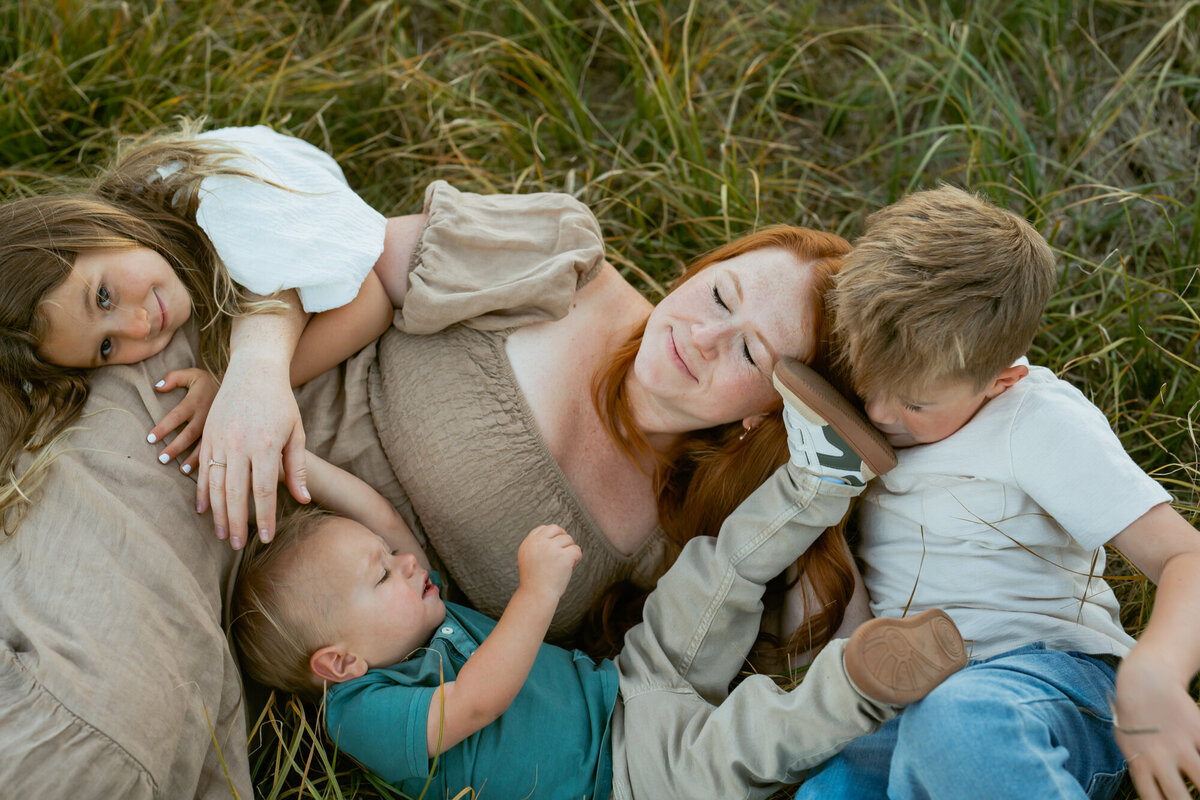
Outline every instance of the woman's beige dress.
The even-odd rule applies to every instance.
[[[558,523],[579,542],[584,555],[560,604],[550,635],[557,639],[576,629],[593,601],[612,583],[626,578],[647,586],[655,579],[662,557],[662,534],[658,530],[631,556],[615,551],[568,482],[546,446],[505,353],[505,341],[510,332],[523,325],[564,316],[577,289],[595,276],[604,260],[603,240],[593,213],[566,194],[482,196],[460,192],[440,181],[428,188],[424,201],[428,222],[413,257],[408,294],[388,333],[339,369],[318,378],[298,391],[310,448],[372,483],[400,509],[465,601],[497,618],[518,585],[517,546],[536,525]]]

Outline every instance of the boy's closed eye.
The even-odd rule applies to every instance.
[[[387,581],[393,572],[386,567],[382,567],[382,574],[376,585],[380,585]],[[394,557],[400,552],[397,550],[391,550],[390,555]]]

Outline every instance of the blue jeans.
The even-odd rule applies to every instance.
[[[1082,654],[1051,650],[1038,643],[970,664],[875,733],[852,742],[841,753],[812,771],[795,796],[797,800],[824,798],[980,798],[1086,798],[1106,800],[1117,791],[1126,763],[1114,740],[1110,702],[1114,690],[1115,670],[1104,661]]]

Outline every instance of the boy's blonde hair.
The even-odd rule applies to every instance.
[[[1026,220],[981,198],[945,184],[936,189],[914,193],[868,217],[865,233],[854,243],[827,299],[839,363],[863,398],[899,393],[918,394],[940,380],[961,380],[980,390],[1029,349],[1054,282],[1054,256],[1047,242]]]
[[[264,545],[251,537],[237,577],[231,612],[231,636],[244,668],[251,677],[265,685],[311,697],[319,695],[320,689],[310,668],[309,659],[316,650],[330,642],[333,636],[321,613],[321,598],[313,597],[311,587],[302,582],[303,572],[295,569],[303,545],[333,514],[312,506],[303,507],[282,519],[272,543]]]

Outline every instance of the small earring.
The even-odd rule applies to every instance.
[[[751,429],[747,428],[742,431],[738,438],[739,441],[745,440],[746,436],[747,436]]]

